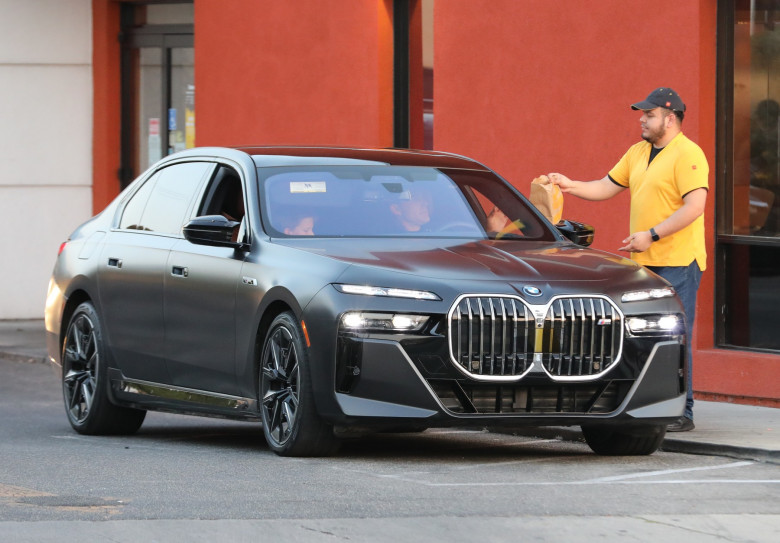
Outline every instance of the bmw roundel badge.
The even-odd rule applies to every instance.
[[[522,291],[526,294],[530,296],[535,296],[533,297],[541,296],[542,292],[539,288],[534,286],[528,285],[527,285],[522,288]]]

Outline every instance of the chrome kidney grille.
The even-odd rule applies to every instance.
[[[449,344],[451,359],[460,371],[478,380],[491,381],[516,381],[531,372],[543,372],[556,381],[584,381],[597,378],[616,365],[620,358],[623,336],[623,316],[609,298],[598,296],[555,297],[546,305],[530,305],[519,297],[498,295],[492,296],[479,296],[465,295],[456,300],[448,315]]]
[[[519,298],[503,297],[480,297],[464,296],[457,301],[449,313],[449,336],[451,357],[462,371],[474,377],[513,377],[522,376],[530,370],[534,361],[535,327],[535,319],[529,308]]]

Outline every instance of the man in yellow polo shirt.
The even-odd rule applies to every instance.
[[[672,284],[683,304],[686,316],[687,378],[687,398],[683,418],[668,427],[668,431],[688,431],[693,429],[692,356],[691,341],[697,293],[701,275],[706,266],[706,254],[703,216],[708,190],[708,164],[702,149],[683,134],[681,128],[686,106],[675,91],[666,86],[652,91],[645,100],[631,105],[632,109],[641,111],[640,122],[643,141],[632,146],[604,179],[584,182],[572,180],[559,173],[550,173],[549,177],[562,191],[587,200],[606,200],[628,188],[631,196],[630,219],[630,233],[619,250],[631,253],[631,258],[664,278]]]

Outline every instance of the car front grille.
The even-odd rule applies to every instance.
[[[620,357],[623,338],[623,318],[619,310],[608,298],[601,296],[555,297],[545,306],[530,305],[520,298],[512,296],[461,296],[448,313],[449,344],[451,359],[462,372],[478,380],[493,381],[515,381],[534,370],[548,374],[555,381],[596,379],[615,365]]]

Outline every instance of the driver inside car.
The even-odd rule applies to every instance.
[[[410,189],[401,192],[398,196],[398,200],[390,204],[390,211],[404,230],[408,232],[419,232],[431,219],[430,213],[433,206],[431,195],[428,191],[417,189]]]
[[[429,229],[434,207],[433,198],[428,190],[413,188],[401,192],[396,199],[390,206],[390,211],[404,230],[408,232],[421,232]],[[516,227],[512,225],[505,213],[496,205],[486,214],[486,221],[485,228],[488,233],[493,234],[498,233],[505,234],[508,228],[514,231]]]

